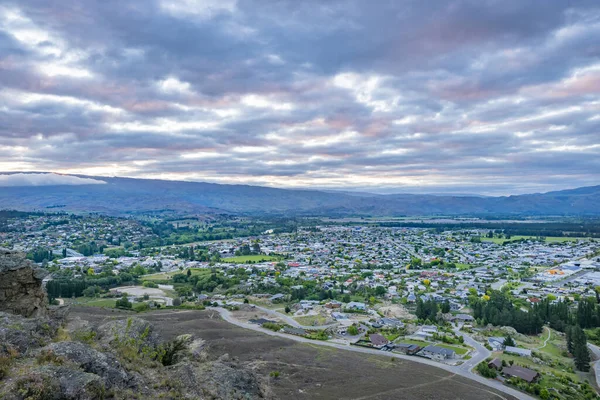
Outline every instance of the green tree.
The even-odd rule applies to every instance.
[[[516,344],[513,338],[509,335],[507,335],[504,339],[504,345],[507,346],[515,347],[516,345]]]
[[[587,345],[587,340],[584,332],[582,328],[578,325],[574,327],[572,334],[573,338],[573,346],[575,361],[575,365],[578,370],[585,372],[589,371],[590,367],[590,363],[591,359]]]
[[[286,314],[288,314],[292,311],[291,310],[289,306],[286,306],[284,311],[285,311]]]

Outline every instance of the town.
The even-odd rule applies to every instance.
[[[0,234],[1,246],[26,252],[30,258],[51,273],[43,280],[52,303],[128,309],[140,312],[164,308],[209,309],[219,312],[224,319],[242,327],[346,349],[388,353],[391,357],[406,358],[436,365],[491,385],[506,386],[543,399],[598,398],[590,382],[596,381],[595,366],[589,363],[600,355],[600,308],[597,303],[600,291],[600,240],[582,235],[556,237],[511,235],[499,230],[479,228],[437,229],[414,227],[387,227],[367,223],[343,224],[314,222],[297,226],[290,232],[268,229],[257,235],[182,244],[164,244],[163,238],[149,224],[134,219],[35,213],[5,217]],[[169,223],[200,231],[212,229],[205,221],[196,225],[193,220]],[[576,329],[568,324],[571,318],[580,322]],[[565,312],[560,320],[552,316]]]

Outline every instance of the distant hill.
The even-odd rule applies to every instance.
[[[339,216],[468,215],[600,215],[600,186],[589,187],[538,194],[496,197],[397,194],[393,195],[376,195],[314,190],[293,190],[241,185],[226,185],[196,182],[79,176],[103,181],[107,184],[92,184],[0,187],[0,209],[97,212],[115,215],[153,213],[214,213]]]

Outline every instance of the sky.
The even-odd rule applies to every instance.
[[[540,192],[600,184],[600,1],[500,0],[449,1],[193,0],[3,0],[0,4],[0,172],[41,171],[98,176],[118,176],[301,188],[322,188],[390,193],[472,193],[495,195]]]

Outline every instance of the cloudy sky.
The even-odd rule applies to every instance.
[[[430,192],[500,194],[535,192],[600,184],[600,2],[594,1],[500,0],[436,1],[186,0],[3,0],[0,5],[0,171],[50,171],[91,175],[144,177],[291,187],[335,188],[384,192]]]

